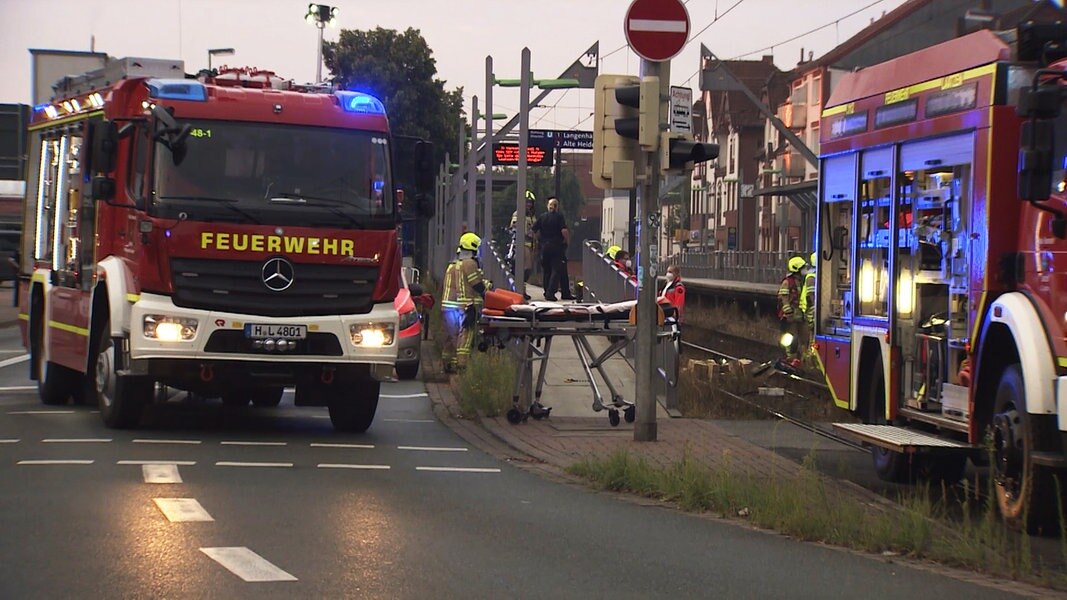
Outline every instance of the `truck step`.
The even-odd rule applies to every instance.
[[[871,444],[899,452],[914,452],[921,449],[958,450],[971,450],[978,447],[963,442],[942,438],[923,432],[899,426],[846,423],[832,423],[833,427],[841,432]]]

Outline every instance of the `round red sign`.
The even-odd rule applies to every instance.
[[[668,61],[679,53],[686,44],[690,30],[690,23],[687,10],[680,0],[634,0],[627,12],[624,24],[625,35],[630,48],[639,56],[647,60],[657,62]]]

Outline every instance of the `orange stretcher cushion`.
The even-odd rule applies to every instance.
[[[505,310],[500,310],[487,308],[483,308],[482,314],[486,316],[505,316]]]
[[[485,299],[485,309],[504,311],[512,305],[525,303],[522,295],[508,290],[500,290],[494,289],[486,292]]]

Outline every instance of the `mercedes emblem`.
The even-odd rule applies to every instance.
[[[265,286],[272,291],[277,292],[281,292],[289,288],[292,284],[294,280],[294,267],[289,261],[283,258],[277,257],[265,262],[262,269],[262,279]]]

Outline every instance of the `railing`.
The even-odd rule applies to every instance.
[[[737,281],[766,284],[774,284],[779,283],[785,270],[787,260],[796,253],[769,251],[739,251],[695,252],[691,251],[665,258],[660,262],[659,272],[663,274],[668,266],[673,265],[680,267],[683,278]]]
[[[483,250],[481,264],[483,271],[496,288],[515,291],[516,287],[515,282],[503,256],[497,250],[491,242],[487,241],[481,245]]]
[[[600,302],[611,303],[636,299],[636,284],[625,274],[618,269],[604,254],[599,243],[588,239],[584,244],[582,271],[584,279],[585,294],[591,296],[590,300],[595,300]]]

